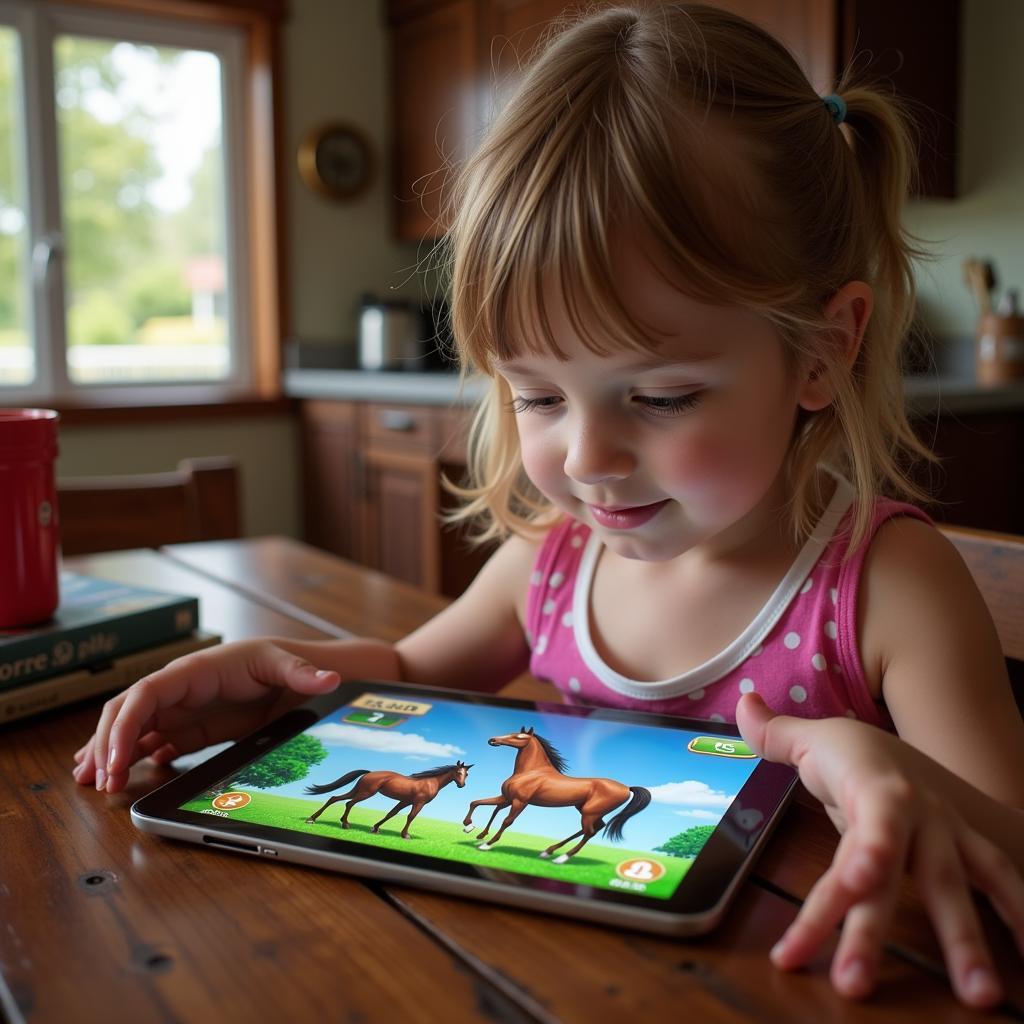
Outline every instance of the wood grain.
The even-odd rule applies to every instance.
[[[481,1003],[502,999],[366,884],[348,877],[216,852],[136,832],[127,815],[131,802],[171,776],[148,765],[135,770],[128,791],[113,797],[77,786],[70,775],[73,751],[95,723],[97,708],[89,705],[71,714],[52,714],[32,729],[6,730],[0,743],[0,771],[9,795],[0,812],[0,828],[9,841],[0,870],[0,958],[14,1011],[29,1021],[228,1021],[425,1020],[424,1006],[444,1006],[446,1017],[462,1021],[486,1021]]]
[[[433,1006],[455,1021],[530,1020],[528,1015],[415,924],[374,886],[348,877],[216,852],[139,833],[127,814],[131,802],[172,776],[144,762],[135,768],[127,791],[112,797],[78,786],[70,775],[74,752],[91,735],[101,708],[98,700],[0,728],[0,773],[7,797],[0,806],[0,832],[5,840],[0,866],[0,1008],[12,1022],[217,1021],[433,1020]],[[82,557],[69,563],[74,570],[200,596],[202,625],[234,640],[271,633],[314,638],[325,634],[149,550]]]
[[[138,765],[126,793],[113,797],[76,787],[69,772],[73,752],[92,731],[99,708],[94,703],[0,730],[0,773],[11,794],[0,806],[4,853],[0,861],[0,1006],[15,1021],[306,1021],[543,1021],[645,1020],[679,1015],[706,1021],[951,1021],[1021,1019],[1023,1002],[1016,977],[1011,982],[1015,1006],[985,1018],[958,1005],[948,990],[929,926],[912,891],[903,894],[877,992],[866,1004],[848,1003],[835,995],[828,981],[829,949],[805,971],[786,975],[771,968],[767,954],[835,850],[835,829],[806,794],[793,805],[720,930],[698,941],[675,941],[396,886],[369,885],[345,876],[211,851],[138,833],[127,816],[131,801],[168,777],[167,770]],[[146,550],[73,560],[74,569],[200,595],[203,625],[234,639],[270,633],[323,637],[376,621],[380,633],[400,635],[434,613],[443,601],[282,539],[177,546],[169,556]],[[504,691],[515,696],[550,697],[551,689],[525,676]],[[994,934],[1006,978],[1021,972],[1007,935]]]
[[[830,1022],[871,1020],[882,1022],[979,1020],[981,1016],[956,1005],[944,983],[897,956],[884,956],[878,991],[867,1004],[848,1003],[834,992],[827,977],[833,943],[804,971],[788,974],[773,969],[767,953],[797,912],[793,904],[755,885],[747,885],[721,927],[709,937],[695,940],[674,940],[579,923],[538,914],[476,904],[409,889],[390,888],[393,897],[462,957],[509,992],[525,991],[540,1018],[572,1024],[593,1024],[594,1020],[646,1021],[650,1020]]]
[[[259,542],[244,542],[216,545],[176,545],[168,550],[171,554],[246,587],[254,596],[271,591],[283,600],[282,609],[293,603],[304,609],[322,609],[317,592],[332,593],[350,589],[352,567],[282,538],[269,538]],[[820,804],[802,789],[756,866],[754,877],[772,890],[784,894],[794,906],[800,904],[831,863],[839,836]],[[888,946],[896,958],[919,960],[937,977],[944,973],[943,957],[929,919],[919,898],[908,883],[904,885],[888,938]],[[1001,974],[1011,999],[1019,1006],[1024,1006],[1024,974],[1009,934],[988,905],[979,901],[979,909]],[[318,582],[315,591],[299,586],[279,572],[267,575],[266,560],[272,551],[287,552],[287,560],[316,568]],[[548,700],[556,696],[550,686],[526,675],[506,687],[501,694],[521,699]],[[443,599],[431,599],[426,605],[419,594],[414,621],[443,606]],[[345,606],[336,616],[343,625],[353,628],[358,612]],[[747,884],[745,898],[754,886]]]
[[[336,636],[358,635],[393,641],[403,637],[437,613],[448,603],[445,599],[292,540],[279,537],[265,537],[239,541],[172,545],[162,550],[170,559],[215,581],[221,581],[254,600],[282,610]]]

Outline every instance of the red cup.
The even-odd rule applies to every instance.
[[[54,466],[58,450],[57,433],[59,415],[56,411],[41,409],[0,409],[0,629],[12,629],[43,622],[51,617],[59,602],[58,568],[59,532]]]

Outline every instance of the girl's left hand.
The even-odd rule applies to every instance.
[[[971,886],[986,894],[1024,951],[1024,881],[1016,867],[998,847],[966,823],[935,790],[921,762],[922,755],[896,737],[864,723],[848,719],[807,720],[774,714],[757,694],[747,694],[737,706],[737,723],[747,743],[765,759],[794,765],[807,789],[820,800],[843,834],[830,867],[812,888],[798,915],[770,955],[778,968],[791,969],[805,965],[845,918],[830,972],[834,988],[846,997],[863,998],[874,989],[883,946],[905,871],[911,873],[939,939],[955,992],[962,1003],[979,1008],[998,1006],[1003,994],[972,899]]]

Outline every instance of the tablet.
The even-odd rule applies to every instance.
[[[133,804],[130,815],[138,829],[238,853],[306,865],[664,934],[691,935],[716,926],[786,804],[797,777],[792,768],[758,759],[731,725],[608,709],[505,699],[478,693],[386,682],[350,682],[295,709]]]

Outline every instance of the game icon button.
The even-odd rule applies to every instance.
[[[250,803],[252,798],[249,794],[242,792],[229,792],[218,795],[212,802],[213,806],[219,810],[225,811],[238,810]]]
[[[405,721],[406,715],[387,714],[381,711],[371,710],[355,710],[344,716],[343,721],[349,723],[372,726],[380,728],[391,728]]]
[[[619,863],[616,867],[616,873],[622,878],[635,882],[649,883],[659,880],[666,872],[665,867],[656,861],[642,858],[632,858]]]
[[[695,753],[736,758],[753,758],[757,756],[754,752],[744,741],[730,737],[701,736],[692,739],[688,745],[688,750]]]

